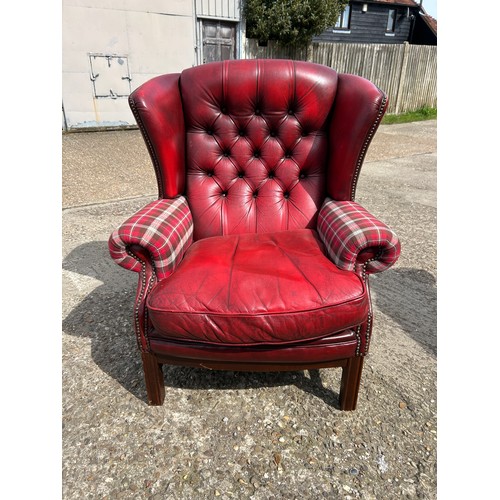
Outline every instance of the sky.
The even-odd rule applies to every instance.
[[[437,0],[423,0],[422,5],[428,14],[437,19]],[[418,4],[418,0],[416,0],[417,2]]]

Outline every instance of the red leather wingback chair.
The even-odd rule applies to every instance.
[[[150,153],[158,181],[159,196],[115,230],[108,241],[111,255],[121,266],[140,273],[135,305],[135,330],[142,357],[149,404],[163,404],[164,394],[163,364],[246,371],[275,371],[341,367],[340,408],[353,411],[356,405],[364,356],[368,351],[373,322],[367,275],[386,269],[397,260],[400,249],[398,240],[389,228],[353,201],[360,169],[368,146],[387,107],[387,96],[367,79],[337,72],[323,65],[287,60],[239,60],[212,63],[154,78],[133,91],[129,102]]]

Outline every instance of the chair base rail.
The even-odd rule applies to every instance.
[[[158,406],[163,404],[165,396],[164,377],[162,369],[162,364],[194,367],[215,370],[221,370],[255,372],[295,371],[342,367],[342,374],[339,401],[341,410],[346,411],[356,410],[364,357],[353,357],[305,364],[291,363],[268,364],[264,363],[245,363],[214,361],[172,357],[143,352],[142,356],[148,401],[149,405]]]

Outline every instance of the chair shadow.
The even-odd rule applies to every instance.
[[[115,380],[135,397],[146,403],[147,399],[143,378],[142,364],[134,332],[132,319],[134,301],[138,275],[118,266],[109,255],[106,241],[93,241],[81,245],[72,250],[63,261],[63,270],[96,279],[102,283],[85,296],[75,307],[71,309],[62,322],[63,332],[69,335],[91,339],[91,358],[101,370]],[[304,371],[290,372],[247,372],[213,371],[204,369],[175,366],[164,367],[165,382],[168,387],[196,390],[203,389],[247,389],[294,385],[298,388],[324,401],[328,405],[339,410],[339,393],[324,386],[318,369],[308,371],[309,377]],[[69,300],[63,288],[64,300]]]
[[[371,276],[370,281],[374,311],[374,328],[377,328],[377,310],[388,316],[397,323],[408,336],[417,342],[429,353],[435,356],[437,355],[437,295],[436,278],[430,273],[422,269],[408,268],[393,268],[382,273]]]

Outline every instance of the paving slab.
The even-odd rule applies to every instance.
[[[220,372],[180,367],[165,367],[166,398],[163,407],[147,406],[140,357],[133,332],[132,313],[137,275],[119,267],[108,257],[107,240],[112,230],[139,208],[156,197],[156,182],[149,157],[138,130],[63,135],[63,355],[63,452],[62,461],[63,495],[64,499],[271,499],[315,499],[319,498],[364,499],[436,499],[436,121],[381,126],[370,149],[359,180],[357,200],[397,231],[402,243],[402,257],[392,269],[370,278],[375,318],[370,354],[366,359],[357,411],[344,413],[338,409],[339,369],[283,373],[256,373]]]

